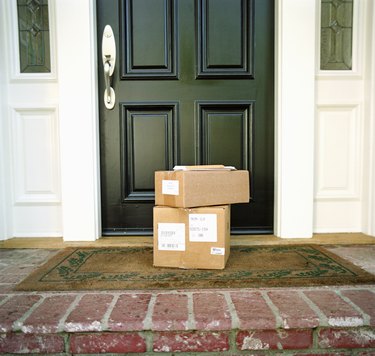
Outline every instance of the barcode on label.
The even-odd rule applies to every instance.
[[[161,248],[174,249],[178,249],[179,247],[179,245],[177,244],[161,244]]]
[[[161,232],[161,237],[171,237],[176,235],[176,231],[161,231],[160,234]]]
[[[181,223],[158,223],[158,249],[168,251],[185,251],[185,224]]]

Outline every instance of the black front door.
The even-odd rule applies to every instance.
[[[274,136],[274,0],[97,0],[98,29],[101,160],[102,218],[103,234],[152,234],[152,209],[154,205],[154,170],[171,170],[174,165],[209,164],[230,165],[251,171],[251,203],[232,205],[231,233],[269,233],[273,231],[274,162],[273,158]],[[104,80],[100,49],[103,30],[108,23],[112,28],[116,39],[117,56],[112,85],[116,94],[116,104],[112,110],[106,109],[103,103]]]

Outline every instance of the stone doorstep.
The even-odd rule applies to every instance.
[[[125,292],[43,293],[18,293],[0,296],[0,353],[9,352],[63,353],[68,351],[73,353],[188,352],[238,352],[242,350],[313,350],[361,349],[375,356],[375,286],[368,287],[338,288],[278,289],[195,291]]]

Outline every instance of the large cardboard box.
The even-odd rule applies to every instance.
[[[155,204],[159,205],[184,208],[205,206],[235,204],[236,203],[248,203],[250,198],[249,185],[249,172],[245,170],[213,169],[205,169],[204,166],[196,166],[196,168],[188,168],[187,170],[167,171],[159,171],[155,172]]]
[[[230,206],[225,206],[203,207],[190,209],[176,208],[161,206],[154,207],[154,248],[153,253],[154,266],[165,267],[175,267],[185,269],[224,269],[230,253]]]

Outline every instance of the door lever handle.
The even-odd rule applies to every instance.
[[[111,74],[110,76],[111,69],[111,65],[108,61],[104,63],[104,80],[105,84],[104,99],[106,106],[109,110],[113,108],[113,105],[110,109],[108,106],[114,104],[114,98],[115,92],[111,86]]]
[[[105,85],[104,98],[104,103],[107,109],[112,110],[115,104],[115,92],[111,84],[111,79],[113,75],[116,61],[116,49],[115,40],[114,36],[113,31],[110,25],[106,25],[103,32],[102,47],[102,58],[103,64]]]

